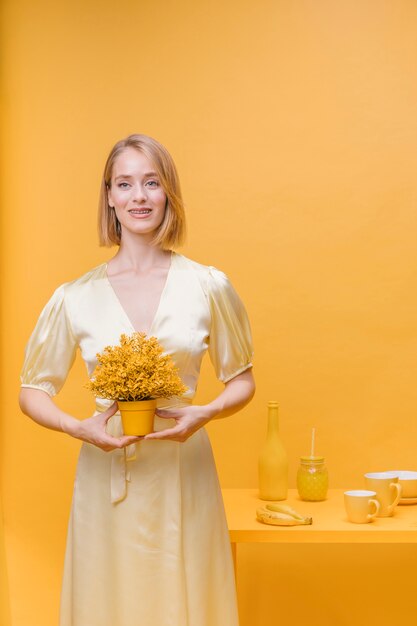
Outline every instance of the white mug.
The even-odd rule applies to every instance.
[[[344,501],[348,520],[354,523],[368,523],[374,519],[378,515],[380,508],[379,502],[375,499],[376,493],[375,491],[365,490],[352,490],[344,492]]]
[[[401,496],[401,486],[398,481],[398,475],[394,472],[373,472],[365,474],[366,484],[367,488],[376,492],[376,498],[381,506],[377,517],[385,517],[392,516],[395,508]]]

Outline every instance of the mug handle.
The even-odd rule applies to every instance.
[[[394,491],[396,491],[396,495],[394,501],[390,504],[388,508],[389,514],[391,514],[398,503],[399,500],[401,496],[402,489],[400,484],[398,483],[391,483],[390,485],[390,489]]]
[[[375,508],[374,512],[369,513],[367,517],[368,520],[370,521],[376,517],[377,517],[378,514],[380,509],[380,503],[375,499],[369,499],[368,502],[371,508],[373,505]]]

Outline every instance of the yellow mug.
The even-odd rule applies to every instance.
[[[375,491],[367,490],[352,490],[344,492],[344,500],[347,516],[350,521],[354,523],[368,523],[374,519],[378,515],[380,508],[379,502],[375,499],[376,493]]]
[[[365,474],[365,477],[367,489],[371,490],[376,492],[376,498],[381,506],[377,517],[384,517],[393,516],[395,508],[401,496],[401,486],[398,481],[398,475],[394,472],[372,472]]]

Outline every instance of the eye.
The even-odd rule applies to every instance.
[[[154,180],[150,180],[148,181],[147,181],[146,185],[149,186],[154,187],[158,187],[159,185],[158,181]]]
[[[126,188],[130,185],[126,182],[120,182],[122,183],[118,183],[118,187],[121,188]]]

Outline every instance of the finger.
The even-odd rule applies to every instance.
[[[109,421],[110,417],[111,417],[116,413],[118,409],[118,404],[116,400],[109,408],[100,415],[101,419],[106,423]]]
[[[155,413],[160,417],[163,418],[167,419],[180,417],[182,414],[179,410],[171,409],[157,409]]]
[[[106,436],[101,439],[101,443],[110,449],[119,449],[127,446],[133,443],[136,443],[142,438],[134,436],[123,436],[119,438],[111,436]]]
[[[125,447],[134,443],[138,443],[140,441],[145,437],[141,436],[122,436],[119,440],[121,444],[121,447]]]
[[[144,436],[144,440],[157,439],[170,439],[183,434],[183,430],[177,427],[172,428],[154,432]]]

